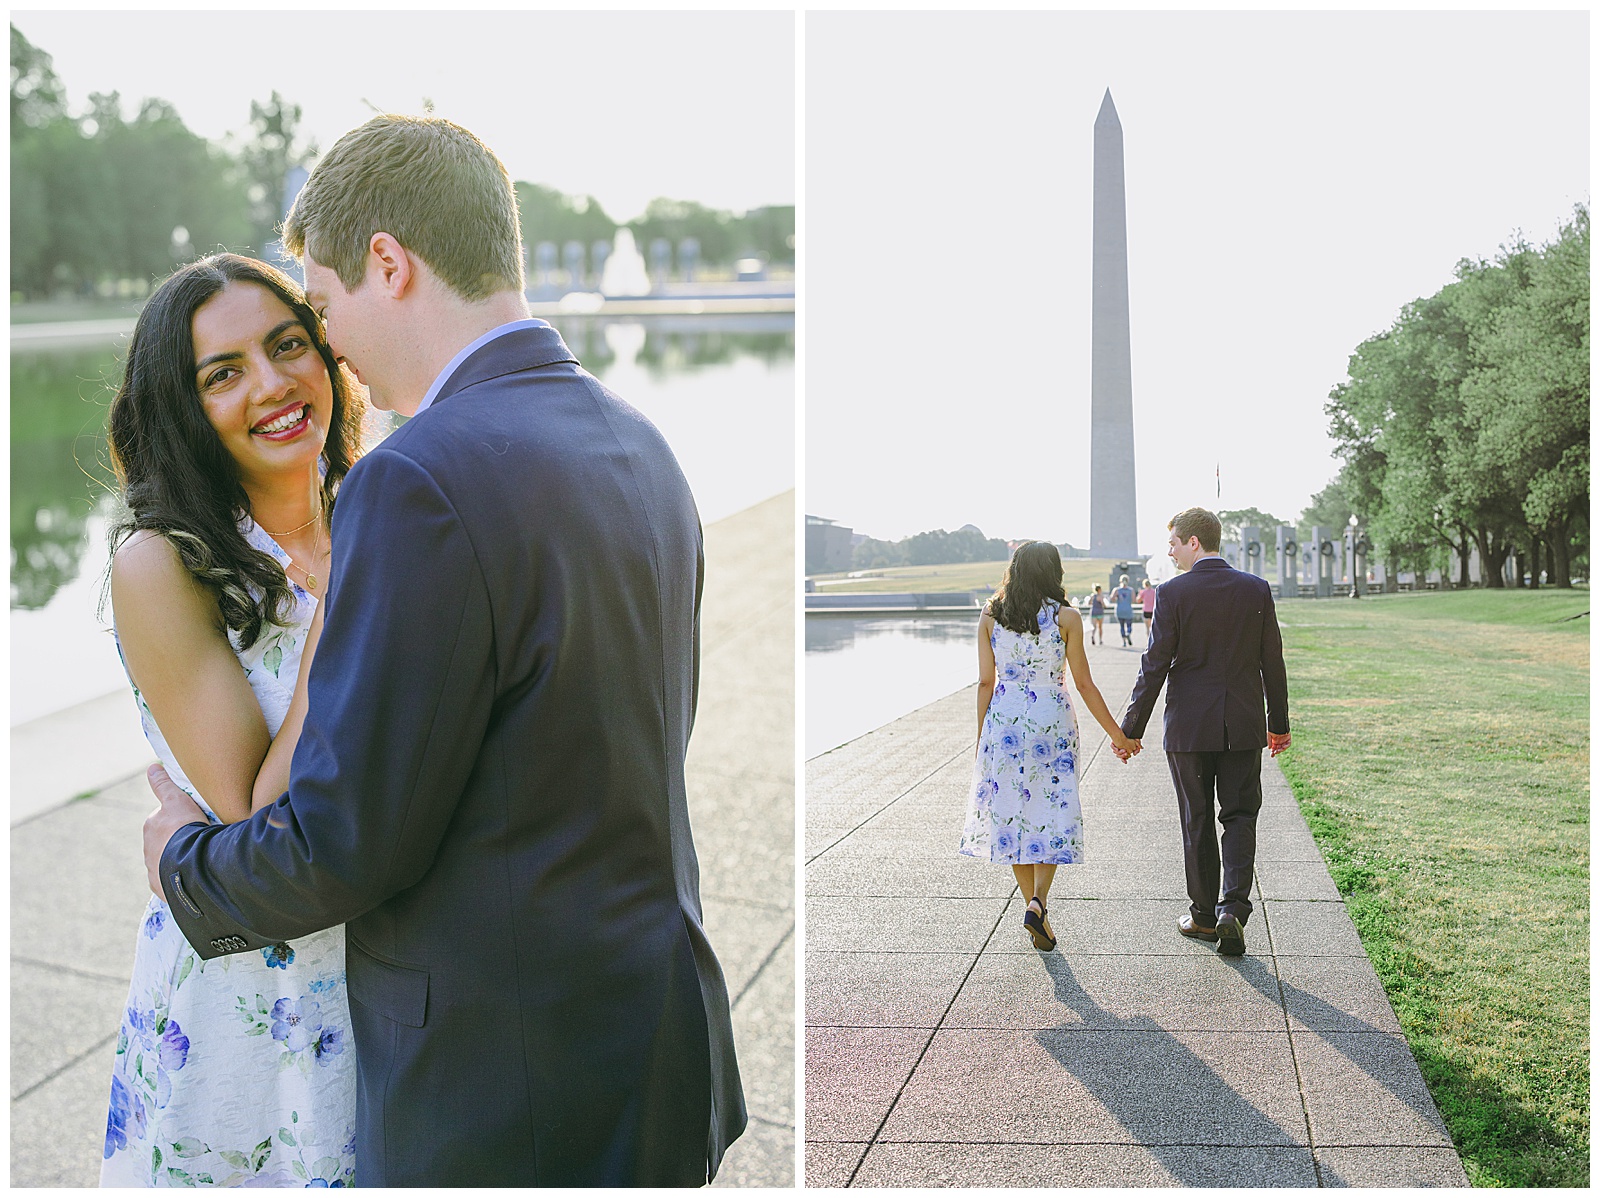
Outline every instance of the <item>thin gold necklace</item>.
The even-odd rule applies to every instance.
[[[316,575],[294,561],[291,555],[288,565],[298,570],[305,576],[307,589],[313,591],[317,589],[318,582]],[[322,528],[319,522],[317,527],[313,550],[313,564],[320,554],[322,534]],[[301,525],[302,530],[307,525]],[[284,550],[287,556],[288,551]],[[313,520],[318,519],[314,516]],[[307,524],[312,523],[308,520]]]
[[[275,538],[285,536],[292,535],[308,527],[321,516],[320,507],[309,520],[293,529],[282,532],[275,532],[263,529],[270,536]]]

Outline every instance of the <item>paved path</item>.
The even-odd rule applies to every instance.
[[[688,787],[708,931],[727,975],[751,1124],[730,1150],[716,1185],[792,1186],[795,1174],[794,759],[794,495],[791,491],[707,527],[700,706],[688,760]],[[91,1186],[97,1184],[114,1038],[127,989],[134,937],[147,894],[140,854],[140,825],[153,804],[142,777],[144,761],[133,761],[134,776],[79,800],[51,805],[12,827],[11,971],[11,1186]],[[85,724],[87,706],[71,716],[87,738],[126,730]],[[131,697],[109,715],[138,727]],[[13,809],[38,810],[23,797]]]
[[[1145,752],[1124,767],[1088,714],[1080,709],[1087,863],[1058,870],[1049,905],[1060,948],[1044,955],[1030,947],[1010,869],[956,856],[976,735],[975,687],[969,687],[806,764],[806,1182],[807,1186],[1465,1185],[1463,1170],[1351,922],[1278,767],[1267,764],[1248,955],[1232,960],[1177,934],[1174,921],[1187,909],[1175,798],[1160,745],[1158,709]],[[1139,650],[1091,646],[1091,669],[1114,711],[1122,710],[1137,672]]]

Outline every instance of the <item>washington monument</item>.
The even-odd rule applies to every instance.
[[[1122,129],[1108,88],[1094,126],[1094,177],[1092,297],[1090,549],[1094,557],[1128,560],[1138,557],[1132,403],[1124,175]]]

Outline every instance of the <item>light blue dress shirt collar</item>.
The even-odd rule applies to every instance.
[[[419,415],[430,407],[445,384],[466,359],[479,349],[494,340],[509,333],[529,328],[550,327],[547,321],[536,318],[525,318],[500,325],[484,334],[463,348],[443,369],[436,377],[413,416]]]

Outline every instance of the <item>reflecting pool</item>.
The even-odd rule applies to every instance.
[[[108,631],[110,611],[98,615],[107,559],[105,528],[115,509],[105,442],[105,419],[119,379],[126,340],[13,347],[11,362],[11,718],[14,725],[126,686]],[[583,365],[654,422],[673,448],[696,496],[703,522],[709,523],[794,487],[794,323],[792,315],[560,319],[554,322]],[[391,417],[379,415],[371,437],[379,440],[395,426]]]
[[[976,630],[979,613],[975,608],[971,615],[910,616],[812,615],[805,616],[806,759],[823,753],[977,680]]]

